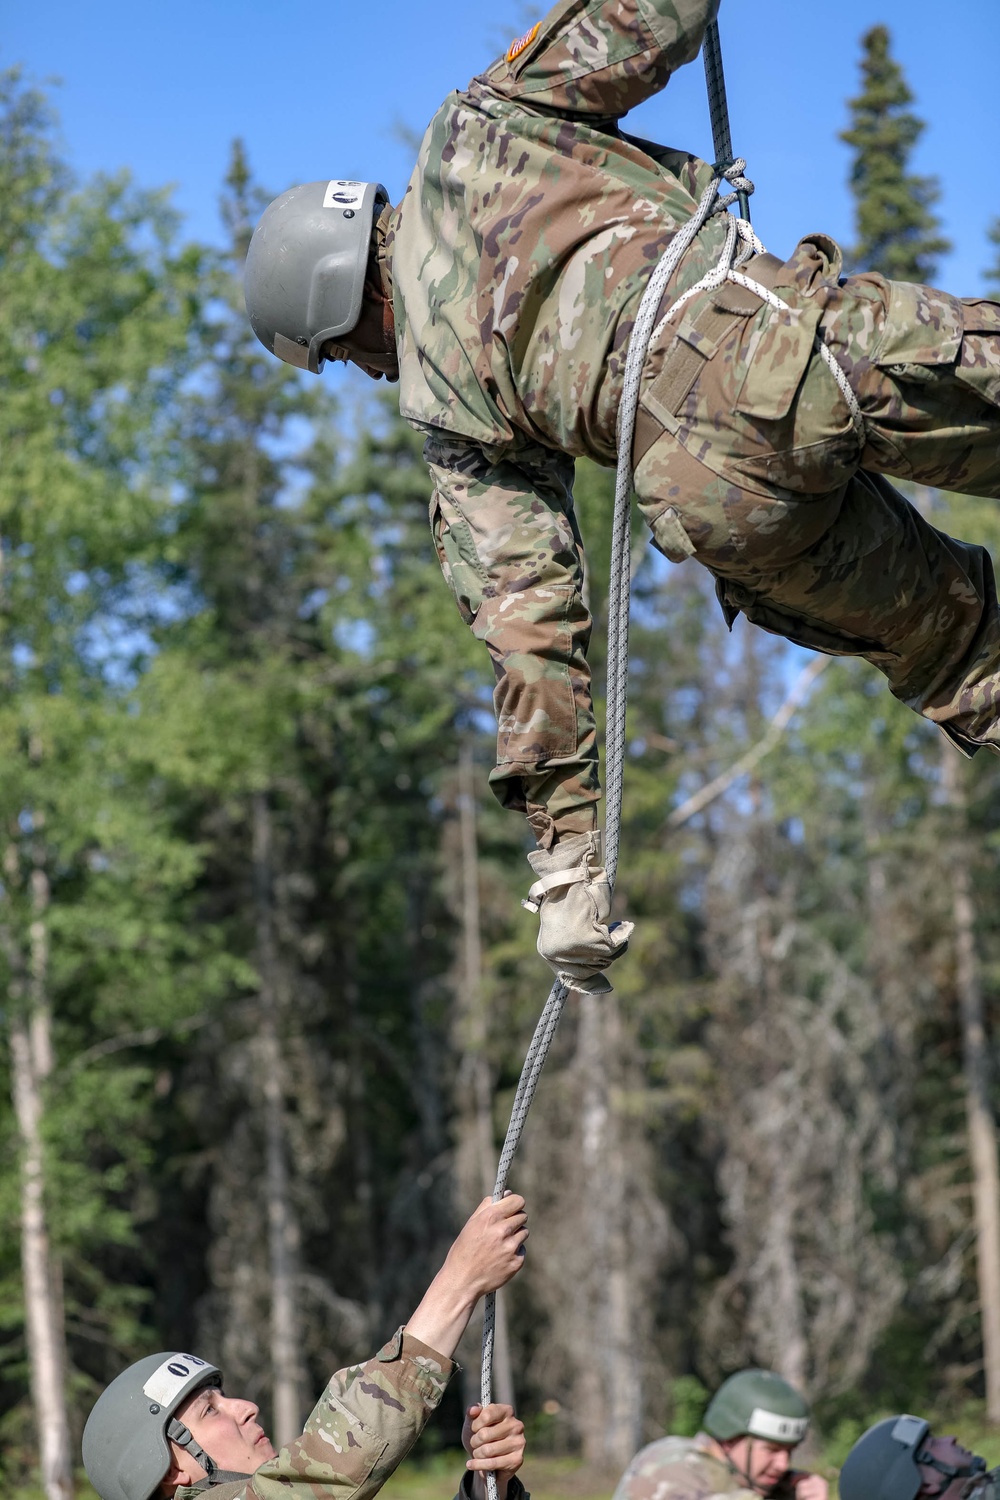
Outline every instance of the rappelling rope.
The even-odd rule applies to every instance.
[[[730,280],[756,293],[771,306],[786,308],[780,297],[737,269],[749,258],[766,250],[749,223],[749,198],[755,186],[745,175],[746,160],[732,157],[725,87],[717,23],[706,28],[704,55],[715,155],[714,174],[693,216],[674,236],[644,289],[628,346],[618,418],[618,453],[610,571],[607,669],[605,867],[613,891],[619,855],[625,742],[630,586],[630,523],[632,484],[632,451],[642,371],[651,341],[661,335],[670,319],[695,295]],[[550,992],[527,1053],[500,1158],[493,1196],[494,1202],[504,1195],[508,1173],[569,989],[558,979]],[[673,301],[654,329],[653,323],[665,289],[687,249],[708,219],[722,212],[728,215],[726,239],[716,266]],[[485,1407],[492,1399],[492,1367],[495,1327],[495,1293],[485,1299],[480,1400]],[[849,407],[855,427],[863,437],[863,418],[846,376],[833,355],[817,336],[814,344],[833,373]],[[496,1472],[486,1471],[487,1500],[497,1500]],[[720,196],[721,182],[727,181],[735,191]],[[727,214],[733,204],[739,204],[741,217]]]

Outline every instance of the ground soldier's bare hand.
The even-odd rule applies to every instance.
[[[796,1500],[828,1500],[829,1486],[827,1481],[821,1476],[817,1474],[805,1474],[797,1479],[794,1486]]]
[[[463,1428],[462,1443],[470,1456],[466,1468],[474,1472],[473,1493],[475,1500],[481,1500],[486,1492],[483,1471],[492,1470],[496,1473],[499,1500],[504,1500],[508,1483],[523,1463],[525,1448],[524,1427],[508,1404],[493,1403],[484,1407],[476,1404],[469,1407]]]
[[[539,880],[530,889],[526,907],[541,914],[537,950],[561,980],[570,987],[605,994],[612,988],[603,971],[626,950],[634,925],[626,921],[608,925],[612,891],[601,862],[597,833],[564,836],[551,849],[534,851],[527,856]]]
[[[406,1327],[406,1331],[441,1355],[450,1359],[480,1297],[509,1281],[523,1265],[525,1242],[528,1236],[524,1200],[519,1195],[508,1192],[500,1201],[483,1200],[464,1226],[449,1251],[444,1263]]]

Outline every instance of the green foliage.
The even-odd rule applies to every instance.
[[[700,1429],[711,1393],[695,1375],[686,1375],[675,1378],[670,1384],[669,1396],[672,1415],[670,1430],[680,1436],[694,1436]]]
[[[995,250],[994,260],[991,266],[986,270],[986,280],[996,287],[1000,287],[1000,217],[992,221],[987,233],[988,240]]]
[[[839,136],[853,151],[850,184],[856,202],[857,240],[849,255],[853,268],[878,270],[890,278],[924,282],[932,278],[937,259],[951,247],[941,234],[933,206],[940,195],[936,180],[908,171],[911,154],[924,129],[923,122],[907,108],[914,98],[890,49],[890,36],[886,27],[877,24],[862,37],[862,91],[849,101],[852,125]]]

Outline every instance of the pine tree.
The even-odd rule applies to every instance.
[[[986,271],[986,280],[1000,289],[1000,217],[993,220],[987,232],[988,239],[995,251],[995,257],[993,263]]]
[[[930,279],[937,258],[950,248],[950,242],[941,235],[933,206],[940,195],[936,180],[909,172],[910,156],[925,127],[923,122],[907,108],[914,100],[898,63],[891,56],[889,31],[881,24],[870,29],[862,38],[862,91],[849,101],[852,123],[839,137],[854,150],[850,181],[856,204],[858,237],[848,257],[854,269],[876,269],[891,278],[921,282]]]
[[[0,338],[0,554],[3,630],[0,640],[0,980],[9,1057],[3,1059],[14,1110],[0,1122],[7,1147],[0,1190],[5,1202],[0,1253],[7,1273],[20,1229],[21,1295],[4,1300],[5,1381],[10,1381],[5,1448],[16,1451],[24,1440],[23,1376],[28,1374],[44,1488],[50,1497],[65,1496],[72,1486],[68,1390],[87,1383],[89,1343],[135,1335],[136,1296],[117,1288],[107,1262],[136,1242],[125,1203],[141,1172],[146,1142],[142,1071],[111,1062],[120,1032],[170,1024],[179,996],[164,976],[188,941],[170,917],[175,875],[185,862],[143,801],[120,737],[124,694],[142,635],[141,584],[156,528],[160,488],[166,481],[160,417],[184,377],[191,315],[197,298],[198,257],[175,248],[176,223],[162,197],[139,192],[124,178],[75,185],[52,147],[52,120],[45,99],[9,72],[0,81],[0,171],[7,207],[0,235],[0,291],[6,312]],[[147,927],[141,941],[135,927],[139,891]],[[137,949],[143,948],[144,984],[135,986]]]

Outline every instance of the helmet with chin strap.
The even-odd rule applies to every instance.
[[[99,1398],[86,1422],[82,1445],[84,1467],[93,1486],[103,1500],[149,1500],[170,1469],[172,1458],[169,1439],[185,1449],[206,1472],[209,1486],[247,1477],[221,1470],[174,1414],[196,1390],[206,1385],[222,1387],[222,1372],[209,1362],[183,1352],[163,1352],[137,1361],[116,1377]]]
[[[730,1376],[714,1395],[707,1409],[703,1424],[706,1431],[717,1440],[726,1441],[743,1436],[751,1436],[782,1444],[795,1445],[805,1437],[809,1424],[809,1408],[799,1393],[781,1377],[766,1370],[748,1369]]]
[[[349,180],[326,180],[293,187],[274,200],[265,211],[252,236],[246,259],[244,278],[246,309],[253,331],[268,350],[292,365],[318,373],[323,367],[322,347],[355,329],[360,318],[373,226],[389,198],[382,184]]]
[[[876,1423],[854,1444],[843,1465],[839,1480],[840,1500],[915,1500],[923,1483],[920,1465],[933,1468],[949,1480],[960,1477],[974,1477],[985,1472],[985,1460],[977,1457],[965,1466],[950,1465],[935,1457],[928,1447],[930,1429],[927,1420],[907,1414],[899,1414]]]

